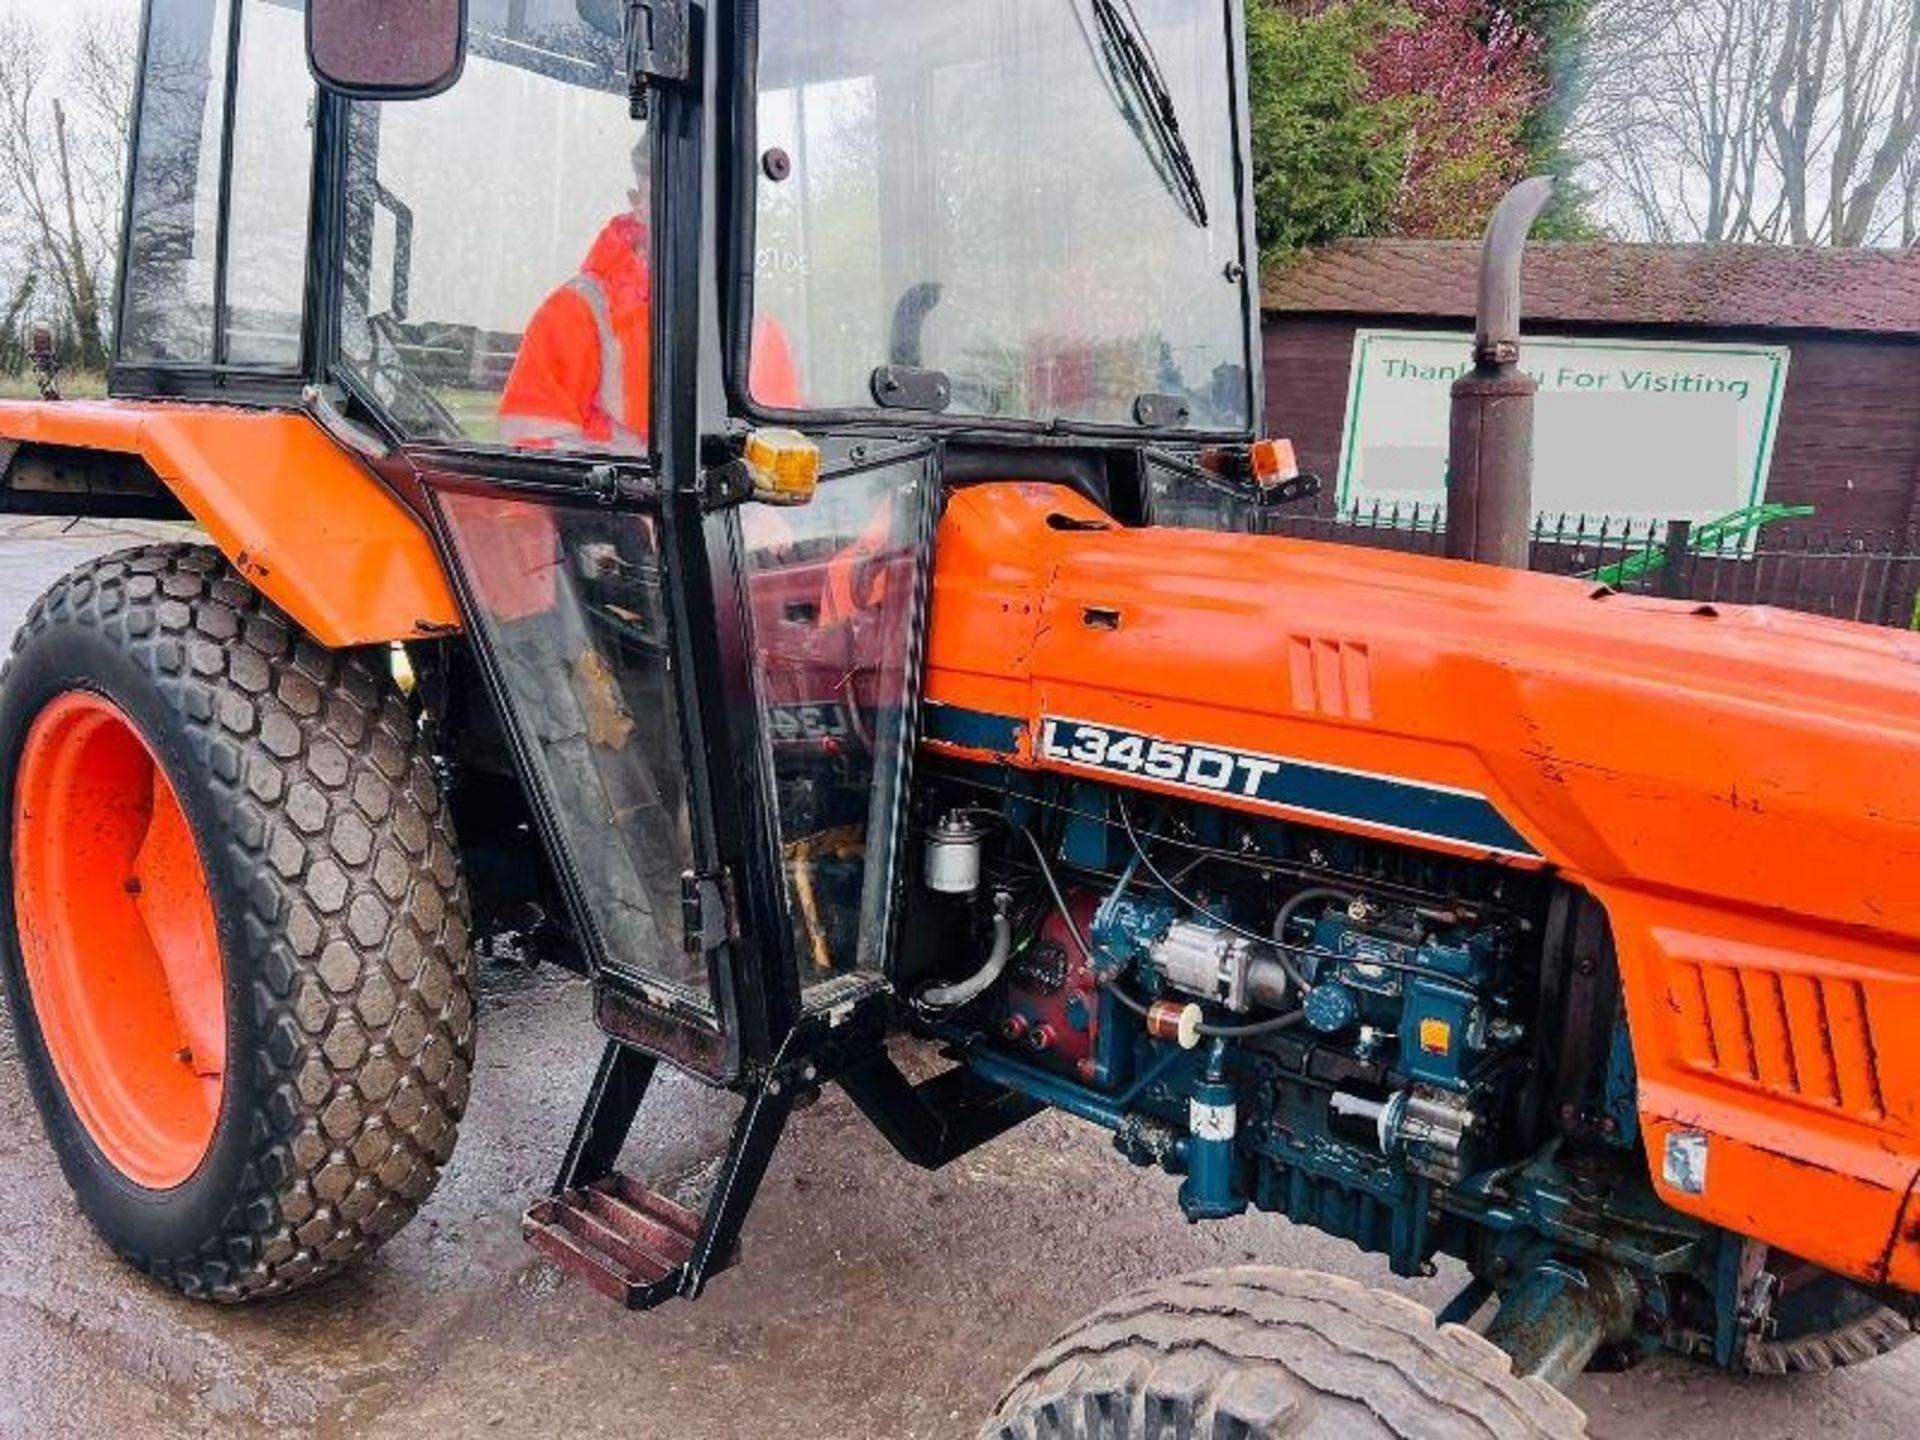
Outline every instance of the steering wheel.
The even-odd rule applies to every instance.
[[[371,339],[370,370],[382,397],[403,429],[417,438],[457,441],[465,437],[464,428],[438,396],[406,365],[402,357],[405,341],[392,314],[386,312],[369,316],[367,322]]]

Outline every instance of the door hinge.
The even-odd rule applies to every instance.
[[[651,89],[660,84],[684,84],[690,79],[692,16],[690,0],[628,0],[626,32],[630,103],[635,120],[648,119]]]
[[[732,902],[733,888],[729,874],[723,870],[716,872],[684,871],[681,881],[681,894],[684,949],[689,955],[704,955],[739,937]]]
[[[711,513],[743,504],[754,497],[753,473],[743,459],[733,458],[707,467],[702,473],[700,488],[700,503],[703,513]]]

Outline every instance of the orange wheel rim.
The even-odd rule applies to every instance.
[[[205,870],[174,788],[142,735],[122,709],[96,694],[73,690],[48,703],[31,726],[18,768],[13,817],[14,903],[25,973],[38,1026],[58,1078],[78,1118],[100,1151],[128,1179],[151,1190],[173,1188],[193,1176],[211,1144],[223,1094],[227,1047],[224,972]]]

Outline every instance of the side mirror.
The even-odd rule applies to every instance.
[[[453,86],[462,72],[466,55],[467,0],[309,0],[307,15],[308,63],[318,83],[332,92],[355,99],[400,100],[429,98]]]

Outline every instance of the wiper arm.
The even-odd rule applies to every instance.
[[[1183,136],[1175,103],[1156,56],[1140,27],[1129,0],[1089,0],[1109,61],[1118,65],[1121,75],[1144,101],[1145,122],[1161,152],[1183,202],[1195,224],[1204,229],[1210,224],[1208,207],[1194,157]]]

